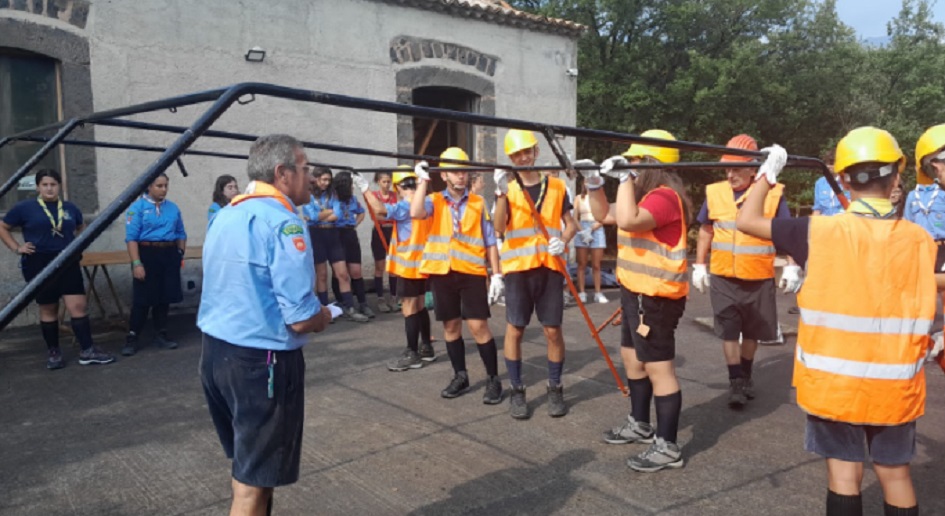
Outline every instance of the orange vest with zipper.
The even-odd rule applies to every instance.
[[[548,253],[548,243],[536,223],[523,191],[517,182],[510,182],[508,191],[509,219],[500,253],[502,273],[512,273],[536,269],[543,266],[563,274],[565,273],[561,260]],[[541,220],[550,237],[563,238],[562,204],[567,194],[564,182],[557,178],[548,176],[540,212]],[[537,203],[538,199],[532,199]]]
[[[672,299],[679,299],[688,295],[689,290],[687,254],[687,234],[685,222],[682,217],[680,221],[681,229],[679,241],[670,247],[656,239],[652,230],[639,232],[618,231],[617,277],[622,286],[635,293]],[[673,192],[678,202],[680,213],[684,213],[682,202],[677,194]]]
[[[485,202],[481,196],[469,193],[460,226],[460,232],[454,235],[452,213],[448,201],[444,198],[445,192],[432,194],[433,212],[420,266],[420,273],[430,275],[444,275],[451,271],[487,277],[486,250],[482,228],[482,216]]]
[[[855,424],[878,425],[898,425],[915,420],[924,413],[926,391],[923,364],[930,342],[929,335],[936,307],[936,286],[933,272],[936,250],[930,235],[917,225],[907,221],[878,219],[846,213],[830,217],[817,215],[810,218],[807,276],[797,299],[800,310],[800,321],[795,358],[793,383],[797,390],[797,403],[805,412],[821,418]]]
[[[411,236],[406,242],[398,242],[397,228],[399,224],[395,223],[389,245],[388,258],[386,270],[391,274],[402,278],[413,279],[423,279],[428,276],[420,272],[420,265],[429,230],[429,220],[411,219]]]
[[[706,196],[709,219],[713,221],[713,238],[711,246],[710,273],[716,275],[746,280],[761,280],[774,278],[775,274],[774,266],[775,248],[771,241],[751,236],[736,229],[736,216],[741,205],[748,197],[751,187],[736,201],[734,197],[734,192],[727,180],[707,185]],[[777,184],[769,192],[764,203],[764,218],[773,219],[776,213],[785,187],[781,184]]]

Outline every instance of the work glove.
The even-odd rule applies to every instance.
[[[939,356],[945,351],[945,337],[942,332],[937,332],[931,335],[932,343],[933,344],[927,355],[927,361],[936,361]]]
[[[800,267],[796,265],[786,265],[783,269],[781,279],[778,287],[784,289],[784,294],[789,292],[794,293],[798,292],[802,284],[802,280],[800,272]]]
[[[548,252],[553,256],[559,256],[563,254],[566,247],[564,243],[560,238],[556,237],[551,237],[548,244]]]
[[[754,181],[758,181],[764,178],[770,186],[776,185],[778,176],[785,166],[787,159],[787,150],[777,144],[763,149],[760,151],[767,153],[765,160],[759,168]]]
[[[587,228],[580,231],[576,235],[584,245],[589,245],[593,240],[593,231],[591,228]]]
[[[632,177],[635,177],[635,173],[628,169],[615,170],[614,167],[619,166],[626,166],[630,163],[622,156],[617,155],[607,159],[601,164],[600,171],[601,174],[618,179],[621,184],[625,182]]]
[[[710,284],[709,276],[705,264],[693,264],[692,282],[694,287],[701,293],[705,293],[705,289],[709,288]]]
[[[359,173],[352,173],[352,181],[355,186],[360,190],[362,194],[366,194],[369,190],[370,186],[367,180]]]
[[[421,161],[415,165],[414,171],[418,178],[423,181],[430,181],[430,177],[428,169],[429,165],[426,161]]]
[[[502,274],[492,274],[488,295],[488,301],[491,306],[498,302],[505,292],[504,279]]]
[[[338,317],[343,314],[343,309],[335,303],[330,303],[332,304],[327,305],[332,321]]]
[[[496,184],[495,194],[499,196],[505,195],[508,193],[509,183],[509,171],[505,169],[500,169],[496,168],[494,174],[494,180]]]
[[[579,169],[576,170],[583,176],[586,188],[590,191],[599,189],[604,183],[603,177],[601,177],[599,169],[594,161],[589,159],[582,159],[572,163],[572,166],[577,167],[593,167],[595,168]]]

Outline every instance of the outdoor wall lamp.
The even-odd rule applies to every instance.
[[[255,46],[248,50],[244,57],[246,61],[251,62],[263,62],[266,56],[266,51],[259,46]]]

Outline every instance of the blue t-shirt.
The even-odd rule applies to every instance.
[[[208,210],[208,221],[212,221],[215,216],[222,208],[218,203],[214,202],[212,202]]]
[[[487,210],[484,204],[481,220],[481,228],[483,236],[484,244],[487,247],[495,246],[497,242],[494,227]],[[432,217],[433,213],[433,204],[432,195],[439,195],[447,196],[450,194],[446,191],[438,193],[430,194],[424,199],[424,209],[427,214],[427,218]],[[458,202],[460,219],[464,216],[469,197],[468,189]]]
[[[303,220],[277,200],[270,198],[246,199],[222,211],[210,222],[203,249],[203,287],[197,323],[203,332],[234,345],[259,349],[282,350],[298,349],[306,343],[308,336],[292,331],[289,325],[309,319],[322,309],[314,292],[315,274],[311,243]]]
[[[919,225],[929,232],[934,240],[940,240],[945,239],[945,192],[937,183],[930,185],[918,185],[914,191],[908,193],[904,211],[904,218]]]
[[[335,199],[332,207],[337,217],[335,224],[339,227],[355,227],[357,224],[357,216],[364,213],[364,209],[355,197],[352,197],[346,202]]]
[[[775,218],[790,218],[791,216],[784,196],[782,195],[776,211]],[[703,204],[698,215],[697,220],[700,224],[711,224],[713,221],[709,218],[708,211],[708,204],[706,199]],[[737,201],[749,190],[747,189],[740,191],[734,191],[734,199]]]
[[[845,211],[838,198],[825,177],[821,177],[815,182],[814,191],[814,203],[812,209],[820,212],[821,215],[831,216],[841,213]],[[850,200],[850,192],[844,191],[846,198]]]
[[[63,201],[63,214],[61,227],[58,235],[53,233],[53,224],[36,198],[19,202],[4,216],[3,221],[10,226],[22,228],[24,243],[30,242],[35,246],[36,252],[45,253],[56,253],[61,251],[74,240],[77,227],[83,226],[83,218],[79,209],[72,203],[68,201]],[[58,202],[47,203],[45,205],[58,226]]]
[[[310,195],[310,201],[302,206],[302,214],[307,220],[307,225],[312,226],[321,227],[325,228],[334,227],[336,223],[332,222],[319,221],[318,217],[322,210],[333,209],[337,202],[334,198],[324,194],[317,197]]]
[[[180,210],[173,202],[165,200],[158,205],[147,196],[143,196],[132,204],[126,214],[126,243],[134,241],[161,242],[181,240],[186,240],[187,236],[184,227]]]

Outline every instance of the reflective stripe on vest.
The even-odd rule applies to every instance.
[[[411,227],[411,237],[403,243],[398,243],[397,227],[400,223],[395,224],[390,241],[386,270],[396,276],[407,279],[423,279],[427,276],[420,272],[421,259],[428,236],[429,221],[413,219],[410,221]]]
[[[482,219],[485,202],[481,196],[469,193],[460,226],[460,233],[453,233],[452,211],[444,197],[445,192],[430,195],[433,205],[433,211],[430,218],[430,227],[421,259],[420,272],[427,275],[444,275],[451,271],[481,276],[487,275],[485,242],[482,230]]]
[[[732,243],[724,242],[717,242],[713,241],[710,248],[714,251],[719,250],[738,255],[762,255],[767,256],[775,253],[776,251],[774,246],[746,246],[736,245]]]
[[[931,332],[932,320],[892,318],[883,319],[866,317],[859,317],[801,308],[800,314],[805,324],[812,326],[817,326],[854,333],[881,334],[905,334],[925,336]]]
[[[774,267],[775,249],[771,241],[757,238],[737,230],[735,219],[741,204],[749,195],[751,187],[735,202],[734,192],[727,180],[711,184],[706,187],[706,198],[709,218],[713,221],[713,238],[711,246],[710,270],[712,274],[746,280],[761,280],[773,278],[775,274]],[[783,192],[783,185],[779,184],[769,191],[764,203],[764,216],[770,219],[775,217]]]
[[[500,256],[503,273],[521,272],[544,267],[563,273],[564,269],[560,260],[548,253],[548,241],[541,233],[522,189],[517,183],[510,183],[507,196],[508,204],[508,222],[500,252]],[[540,218],[548,233],[548,238],[561,238],[563,233],[562,206],[567,193],[564,181],[548,176],[540,211]]]
[[[906,380],[913,379],[924,367],[925,360],[924,356],[914,363],[894,364],[880,364],[842,359],[809,353],[798,347],[796,351],[796,359],[808,369],[823,371],[850,377],[881,380]]]

